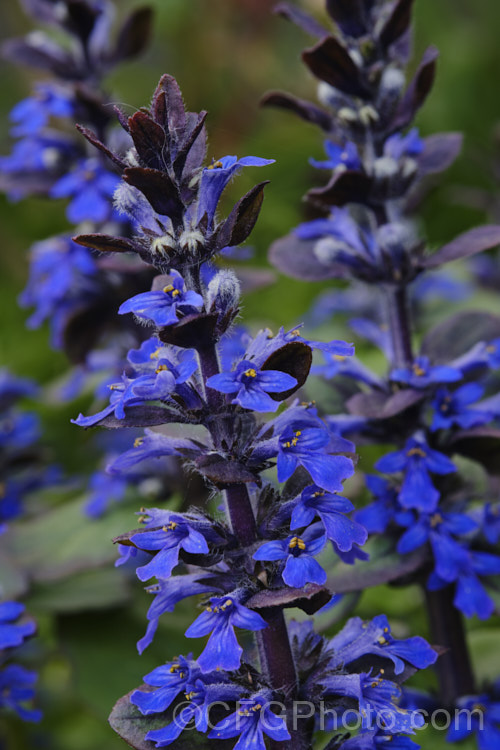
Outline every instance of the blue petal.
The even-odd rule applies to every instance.
[[[257,560],[274,561],[284,559],[288,553],[286,546],[286,542],[280,541],[273,541],[262,544],[253,555],[253,559]]]
[[[354,468],[351,460],[342,456],[330,456],[326,454],[313,454],[309,456],[301,456],[301,462],[304,467],[310,474],[313,480],[317,485],[330,492],[341,491],[343,488],[342,481],[350,477],[354,472]]]
[[[233,403],[237,403],[244,408],[254,411],[261,412],[272,412],[276,411],[279,405],[279,402],[274,400],[266,393],[258,388],[258,384],[255,386],[242,388],[233,400]]]
[[[325,583],[327,579],[327,574],[318,562],[314,558],[307,555],[301,555],[297,557],[290,555],[285,566],[282,576],[284,581],[288,586],[296,588],[303,588],[307,582],[320,584],[321,585]]]
[[[239,645],[235,634],[234,629],[228,620],[219,628],[212,633],[204,650],[198,659],[198,663],[203,673],[219,670],[233,671],[239,668],[243,649]]]
[[[209,377],[206,381],[206,385],[211,388],[220,392],[230,394],[235,393],[240,389],[240,384],[233,373],[221,373]]]
[[[293,474],[298,464],[298,461],[296,457],[290,454],[279,451],[277,462],[277,478],[280,483],[287,481]]]
[[[429,526],[425,523],[422,522],[413,524],[401,537],[397,546],[397,551],[401,554],[406,554],[422,546],[429,539]]]
[[[284,392],[296,386],[298,382],[295,377],[281,371],[267,370],[261,370],[257,376],[257,381],[264,391],[268,392],[277,393]]]
[[[424,512],[430,513],[434,511],[439,500],[440,494],[434,486],[425,465],[420,461],[412,461],[408,463],[407,468],[399,496],[399,500],[402,506],[406,508],[416,508]]]

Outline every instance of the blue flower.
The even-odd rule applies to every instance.
[[[239,159],[235,156],[225,156],[203,169],[201,176],[198,197],[198,202],[197,219],[199,223],[206,214],[209,229],[212,228],[219,200],[225,188],[235,174],[242,168],[248,166],[256,166],[258,167],[273,164],[275,160],[270,160],[257,157],[246,157]]]
[[[359,702],[361,714],[365,711],[367,718],[363,720],[363,726],[372,729],[373,725],[372,711],[375,710],[386,732],[390,734],[407,733],[413,734],[415,729],[424,726],[425,720],[422,714],[417,711],[410,712],[398,705],[402,693],[398,685],[383,678],[382,673],[375,677],[370,674],[361,674],[362,697]]]
[[[103,515],[111,503],[118,502],[122,500],[125,495],[128,486],[128,482],[121,477],[111,475],[103,471],[97,471],[92,474],[90,478],[89,485],[90,494],[85,503],[84,508],[86,514],[92,518],[97,518]]]
[[[46,125],[51,117],[72,117],[74,110],[74,104],[66,91],[47,84],[38,84],[35,88],[35,94],[21,101],[11,110],[10,119],[15,125],[11,130],[12,135],[17,137],[34,135]]]
[[[135,296],[123,303],[118,310],[119,314],[134,313],[137,317],[154,322],[158,326],[168,326],[178,322],[178,312],[185,314],[195,311],[203,307],[203,297],[194,291],[187,291],[183,279],[176,271],[171,271],[172,282],[161,290],[142,293]]]
[[[459,698],[454,720],[448,730],[446,737],[447,742],[453,743],[461,741],[472,734],[476,734],[477,747],[481,750],[496,750],[500,745],[500,701],[496,701],[486,694],[475,696],[467,696]]]
[[[50,191],[51,198],[72,198],[66,210],[68,220],[76,224],[85,221],[90,221],[98,223],[104,222],[112,217],[113,212],[112,197],[120,181],[119,176],[103,168],[98,159],[86,159],[79,162],[74,170],[60,178],[53,186]]]
[[[14,519],[21,515],[23,511],[23,502],[24,496],[31,492],[54,484],[58,482],[60,478],[60,472],[57,466],[53,466],[46,469],[38,470],[32,467],[29,471],[25,471],[14,476],[7,477],[0,488],[0,534],[4,528],[1,524],[5,521],[9,521]]]
[[[396,639],[392,636],[390,627],[386,615],[378,615],[371,621],[364,622],[358,617],[349,619],[341,631],[329,641],[329,650],[332,654],[330,662],[333,668],[352,663],[364,655],[371,654],[389,659],[393,662],[395,674],[402,674],[405,668],[405,663],[411,664],[419,669],[423,669],[437,661],[438,654],[424,639],[418,636],[405,639]]]
[[[155,584],[146,588],[147,593],[156,595],[147,613],[148,625],[146,633],[136,644],[140,654],[151,644],[157,628],[160,616],[166,612],[173,612],[177,603],[188,597],[215,591],[215,587],[204,582],[204,576],[200,573],[194,573],[162,579]],[[126,549],[137,551],[133,546]],[[210,574],[205,577],[210,579]]]
[[[210,634],[208,642],[197,662],[204,673],[220,669],[228,671],[239,669],[243,649],[239,645],[234,630],[237,627],[252,631],[264,629],[267,625],[264,619],[257,613],[243,606],[233,594],[218,598],[212,598],[210,606],[197,618],[187,630],[185,635],[190,638],[198,638]]]
[[[360,159],[356,145],[351,142],[347,142],[345,146],[341,146],[329,140],[324,142],[324,148],[327,155],[328,159],[324,161],[320,161],[313,159],[309,159],[310,164],[315,167],[321,169],[342,170],[340,169],[357,170],[362,167],[362,163]]]
[[[348,518],[345,514],[353,510],[354,506],[348,499],[333,493],[327,492],[314,485],[305,489],[302,493],[299,501],[295,506],[292,513],[290,528],[293,530],[307,526],[317,517],[319,517],[328,538],[337,545],[338,549],[345,552],[351,550],[353,544],[363,545],[367,538],[367,531],[358,523]]]
[[[356,381],[365,383],[376,388],[382,386],[382,382],[381,378],[366,367],[355,357],[336,354],[332,354],[325,352],[324,354],[325,364],[319,365],[313,365],[311,369],[311,374],[322,376],[327,379],[331,379],[339,375],[350,378]]]
[[[188,683],[185,688],[185,702],[181,711],[176,713],[174,721],[165,727],[147,732],[145,739],[156,743],[156,747],[161,747],[169,745],[176,740],[186,727],[193,724],[199,733],[206,733],[210,725],[210,714],[214,706],[227,704],[228,701],[234,702],[242,692],[242,688],[235,684],[226,681],[225,675],[216,675],[210,676],[211,683],[205,683],[202,679],[198,679],[193,683]]]
[[[412,298],[420,303],[435,300],[439,302],[446,300],[453,302],[459,302],[464,300],[472,294],[473,288],[471,284],[454,277],[448,272],[443,270],[427,274],[423,274],[415,279],[412,289]]]
[[[201,399],[193,390],[184,385],[198,369],[198,362],[193,351],[185,351],[177,355],[169,352],[169,356],[161,354],[163,350],[159,349],[157,354],[152,354],[149,365],[150,373],[146,375],[147,367],[142,368],[145,373],[134,379],[131,385],[131,390],[134,395],[146,401],[157,400],[168,401],[174,392],[183,397],[185,402],[191,406],[201,405]]]
[[[35,694],[33,687],[39,677],[36,673],[25,669],[25,668],[15,664],[10,664],[0,669],[0,708],[5,708],[15,711],[23,721],[39,722],[43,715],[40,710],[26,708],[25,704],[33,699]]]
[[[351,460],[343,456],[332,456],[327,453],[330,436],[327,430],[313,427],[305,427],[301,429],[294,429],[290,425],[279,437],[279,448],[277,464],[279,482],[286,482],[292,475],[298,466],[303,466],[310,474],[315,484],[330,492],[342,491],[342,481],[353,475],[354,469]]]
[[[118,544],[118,557],[114,564],[116,568],[127,564],[138,556],[138,552],[137,548],[127,545],[122,544]]]
[[[482,524],[482,531],[488,542],[493,545],[497,543],[500,537],[500,503],[492,504],[487,502],[484,508],[484,514]]]
[[[239,736],[238,740],[233,750],[244,750],[248,748],[255,750],[266,750],[266,745],[264,739],[264,734],[276,741],[280,742],[291,739],[287,729],[285,717],[276,715],[271,709],[272,699],[270,703],[271,693],[258,693],[251,697],[240,701],[238,710],[221,721],[215,726],[209,735],[210,738],[221,739],[227,739]]]
[[[283,580],[289,587],[302,588],[309,582],[322,585],[326,582],[327,574],[318,562],[314,559],[315,555],[319,554],[325,545],[326,537],[320,524],[316,524],[305,530],[301,536],[291,535],[286,539],[267,542],[260,546],[252,557],[257,560],[271,561],[286,560],[282,575]]]
[[[119,473],[128,471],[132,466],[152,458],[159,458],[165,456],[180,455],[179,451],[196,454],[200,452],[198,446],[188,439],[170,437],[146,428],[144,437],[136,438],[132,448],[119,456],[108,465],[107,470],[111,473]]]
[[[398,502],[398,494],[394,486],[389,482],[381,477],[373,475],[367,475],[365,480],[368,490],[378,499],[355,512],[355,519],[371,534],[384,532],[392,520],[401,512],[401,508]]]
[[[301,224],[294,230],[294,234],[302,240],[320,240],[315,249],[315,253],[319,260],[327,265],[334,262],[344,263],[349,267],[357,267],[357,260],[372,263],[376,255],[375,240],[371,234],[360,229],[347,209],[335,208],[328,218],[317,219]]]
[[[384,146],[384,154],[396,160],[399,160],[404,157],[411,157],[418,156],[422,151],[424,147],[424,142],[419,136],[419,132],[417,128],[413,128],[405,135],[397,133],[386,139]]]
[[[165,711],[180,693],[184,692],[188,682],[194,681],[199,673],[196,662],[181,656],[178,660],[163,665],[144,676],[144,682],[148,685],[159,689],[147,692],[137,690],[132,693],[130,700],[133,705],[137,706],[143,715],[148,715]]]
[[[16,413],[13,411],[5,413],[0,421],[0,446],[4,447],[7,451],[11,452],[25,448],[33,444],[40,436],[40,423],[37,415],[30,412],[22,412]]]
[[[62,345],[62,330],[65,320],[70,316],[73,309],[102,292],[97,275],[97,265],[89,250],[75,244],[67,237],[56,237],[34,244],[31,250],[29,281],[18,299],[22,307],[32,307],[36,309],[27,321],[28,328],[37,328],[46,320],[50,320],[52,335],[52,345],[58,348]]]
[[[496,338],[488,343],[488,344],[485,348],[485,353],[487,360],[488,364],[492,369],[496,369],[500,368],[500,338]]]
[[[104,409],[93,415],[86,417],[81,414],[74,420],[70,420],[77,425],[86,428],[96,425],[106,417],[112,414],[118,419],[125,419],[126,413],[125,408],[131,406],[140,404],[143,400],[134,394],[133,387],[135,380],[131,380],[123,374],[121,383],[114,383],[108,386],[111,391],[110,402]]]
[[[209,377],[206,382],[207,386],[223,393],[236,395],[232,402],[251,410],[262,412],[276,411],[279,405],[279,401],[273,399],[267,394],[286,392],[297,385],[297,380],[289,374],[275,370],[259,370],[251,361],[243,360],[237,365],[236,370],[230,373],[222,373]]]
[[[304,338],[301,334],[302,323],[293,329],[285,333],[283,327],[280,331],[280,335],[284,335],[284,341],[298,341],[307,345],[311,348],[322,351],[332,356],[338,357],[343,359],[354,355],[354,348],[353,344],[349,344],[341,340],[333,340],[329,342],[324,342],[312,340]]]
[[[444,566],[450,550],[443,551],[444,542],[441,537],[445,534],[447,538],[466,535],[477,529],[477,523],[471,518],[464,514],[439,512],[432,515],[421,514],[417,521],[413,516],[401,524],[409,527],[407,531],[402,535],[398,543],[398,551],[402,554],[406,554],[418,548],[429,540],[433,543],[433,549],[435,549],[435,556],[438,561],[442,558]]]
[[[415,360],[411,367],[403,368],[397,368],[391,371],[390,376],[391,380],[404,383],[414,388],[425,388],[431,385],[450,382],[455,382],[462,379],[463,376],[460,370],[449,366],[431,366],[428,357],[422,356],[418,356]]]
[[[439,558],[437,562],[435,571],[430,575],[427,585],[428,590],[438,590],[454,582],[456,586],[455,590],[454,605],[468,617],[476,615],[481,619],[488,619],[494,611],[495,606],[478,577],[484,575],[495,575],[500,573],[500,557],[487,553],[468,550],[444,534],[440,539],[439,549],[436,544],[433,545],[434,555],[439,551]]]
[[[14,144],[11,155],[0,157],[0,171],[7,175],[8,194],[11,199],[17,200],[31,193],[45,193],[53,180],[59,175],[62,168],[69,163],[75,156],[74,144],[62,135],[56,134],[38,134],[21,139]]]
[[[474,426],[487,423],[493,419],[494,415],[486,410],[469,408],[471,404],[479,400],[484,392],[484,388],[476,383],[468,383],[452,392],[444,388],[438,390],[432,403],[434,410],[431,430],[448,429],[455,425],[468,429]]]
[[[32,381],[27,379],[14,376],[6,369],[0,369],[0,409],[5,409],[20,398],[35,395],[38,390],[38,386]]]
[[[440,494],[431,481],[429,472],[441,475],[456,472],[456,467],[448,457],[441,453],[430,448],[423,439],[409,438],[403,450],[390,453],[378,460],[375,466],[381,472],[390,474],[404,471],[404,478],[398,497],[399,501],[404,508],[415,508],[424,512],[433,512],[436,507]]]
[[[34,622],[30,621],[19,623],[15,623],[23,613],[25,609],[24,605],[11,601],[0,602],[0,649],[4,649],[19,646],[23,643],[25,639],[34,634],[36,630],[36,626]]]
[[[164,525],[162,529],[140,532],[131,537],[131,542],[139,548],[144,550],[157,552],[148,564],[137,569],[137,577],[144,582],[154,576],[160,579],[165,579],[169,578],[174,568],[178,563],[180,550],[193,554],[208,554],[209,550],[205,537],[188,523],[180,516],[172,514],[168,523]]]
[[[400,688],[394,683],[382,677],[383,672],[376,676],[368,673],[352,674],[340,674],[332,670],[318,680],[326,698],[340,696],[355,699],[358,703],[362,720],[361,729],[373,729],[374,723],[378,727],[382,723],[386,732],[393,736],[401,733],[414,733],[414,729],[424,725],[424,717],[419,712],[410,712],[402,708],[398,704],[401,694]]]

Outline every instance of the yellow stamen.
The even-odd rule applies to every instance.
[[[171,521],[166,525],[162,527],[162,531],[166,532],[176,530],[174,529],[178,526],[177,522]]]
[[[306,545],[304,541],[299,537],[295,536],[290,540],[289,544],[289,548],[292,549],[298,548],[299,550],[303,551],[306,549]]]
[[[164,364],[160,365],[156,368],[155,373],[157,374],[163,371],[168,371],[168,366]]]
[[[407,456],[410,457],[415,456],[426,457],[426,453],[425,452],[422,448],[418,447],[413,447],[407,452]]]
[[[207,169],[211,170],[214,169],[218,169],[223,168],[223,165],[222,161],[218,160],[216,161],[207,167]]]
[[[171,283],[170,285],[166,286],[162,289],[165,294],[170,294],[174,298],[178,296],[179,296],[180,292],[179,290],[175,288]]]
[[[443,522],[443,518],[440,513],[435,513],[431,518],[430,520],[430,524],[432,528],[434,528]]]
[[[136,448],[140,447],[143,443],[144,442],[144,438],[142,437],[137,437],[134,442],[133,447]]]
[[[244,374],[246,377],[255,378],[257,375],[257,373],[255,369],[253,368],[248,368],[244,373]]]
[[[424,376],[426,374],[426,370],[421,367],[416,363],[415,362],[412,366],[413,373],[418,377]]]

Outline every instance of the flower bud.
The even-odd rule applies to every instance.
[[[240,297],[240,283],[234,272],[227,269],[225,269],[218,272],[210,282],[208,286],[208,293],[207,308],[223,314],[232,309],[237,309]]]

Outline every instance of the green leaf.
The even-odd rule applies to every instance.
[[[0,594],[2,598],[9,599],[14,599],[23,595],[28,588],[28,583],[26,575],[19,569],[9,557],[2,552],[0,555]]]
[[[70,613],[93,609],[99,609],[111,607],[121,604],[128,598],[129,594],[126,577],[113,567],[85,571],[61,580],[53,581],[43,584],[35,584],[26,599],[27,606],[31,612],[44,612]]]
[[[35,582],[53,581],[92,568],[99,567],[116,559],[117,553],[112,541],[113,537],[134,526],[135,519],[130,507],[124,506],[117,507],[100,519],[92,521],[82,513],[82,498],[55,508],[41,516],[11,524],[8,534],[3,542],[6,554],[13,564],[28,574],[30,579]]]

